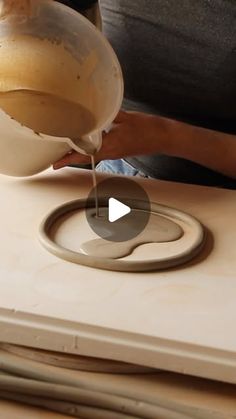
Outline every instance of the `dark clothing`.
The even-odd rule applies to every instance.
[[[59,0],[59,2],[64,4],[72,8],[77,11],[83,11],[89,9],[92,5],[97,3],[97,0]]]
[[[236,134],[236,108],[235,104],[236,86],[236,0],[100,0],[103,23],[103,30],[118,56],[123,71],[125,83],[125,95],[124,108],[154,113],[222,132]],[[150,176],[162,179],[226,187],[236,189],[236,181],[197,164],[183,159],[159,154],[130,158],[126,160],[139,170]],[[78,9],[90,7],[97,0],[62,0],[62,2]]]
[[[235,104],[236,88],[236,6],[235,0],[124,0],[100,0],[103,23],[103,30],[117,54],[123,70],[125,85],[125,96],[134,103],[134,108],[159,114],[214,130],[236,134],[236,108]],[[152,155],[126,159],[133,165],[147,174],[159,178],[187,182],[222,186],[236,188],[236,181],[187,160],[161,155]]]

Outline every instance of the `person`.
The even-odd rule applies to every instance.
[[[226,0],[144,0],[100,0],[103,31],[113,47],[121,64],[125,85],[125,97],[122,109],[117,116],[109,133],[103,135],[103,146],[96,156],[98,170],[124,174],[145,176],[160,179],[236,189],[236,108],[235,104],[236,90],[236,2]],[[53,168],[58,169],[67,165],[88,163],[89,159],[85,156],[73,152],[55,164]],[[69,2],[72,7],[84,2],[73,0]],[[95,6],[96,1],[90,0],[89,7]]]

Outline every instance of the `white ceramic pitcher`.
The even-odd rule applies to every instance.
[[[84,153],[93,152],[101,146],[101,132],[111,124],[121,105],[123,94],[123,81],[119,62],[109,43],[96,27],[80,14],[64,5],[52,0],[5,0],[0,3],[0,156],[0,173],[15,176],[29,176],[44,170],[72,149]],[[85,122],[79,138],[69,138],[59,135],[55,136],[36,131],[24,123],[25,117],[28,121],[31,117],[31,104],[26,101],[15,107],[17,113],[12,115],[7,106],[12,94],[27,90],[46,93],[77,104],[92,115],[95,121],[93,126],[87,126]],[[32,115],[35,110],[32,106]]]

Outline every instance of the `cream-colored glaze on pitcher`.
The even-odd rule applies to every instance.
[[[110,46],[101,33],[85,18],[71,9],[58,2],[30,0],[8,1],[0,3],[0,125],[1,132],[0,151],[0,173],[16,176],[29,176],[44,170],[72,149],[85,154],[94,154],[101,146],[101,131],[111,123],[119,109],[122,100],[123,88],[122,77],[118,61]],[[39,100],[43,96],[44,104]]]
[[[13,35],[6,37],[0,37],[0,43],[1,47],[0,54],[1,61],[0,70],[0,91],[5,92],[20,89],[25,89],[49,93],[71,101],[78,102],[91,109],[91,105],[96,113],[98,105],[94,96],[94,86],[90,78],[98,62],[96,51],[91,51],[82,64],[75,58],[63,44],[55,41],[42,38],[23,35]]]
[[[6,92],[0,92],[0,107],[9,115],[14,119],[39,134],[40,133],[57,137],[68,137],[72,139],[76,139],[95,129],[96,125],[96,120],[93,114],[81,105],[77,103],[69,101],[51,94],[24,89]]]
[[[2,172],[11,174],[22,175],[26,174],[30,175],[47,168],[71,149],[77,147],[73,143],[96,129],[96,120],[94,116],[97,107],[96,96],[96,90],[89,78],[96,63],[96,56],[92,53],[82,68],[62,45],[54,45],[49,41],[33,38],[20,37],[16,38],[0,40],[1,47],[0,56],[1,60],[0,71],[0,106],[3,112],[0,113],[0,125],[6,124],[7,114],[20,124],[14,126],[9,120],[3,131],[9,126],[10,140],[7,144],[0,142],[0,152],[4,153],[5,146],[9,149],[9,154],[3,165]],[[47,58],[45,66],[40,69],[40,73],[36,80],[35,75],[39,67],[42,54]],[[12,169],[12,165],[16,166],[16,160],[11,157],[12,153],[18,156],[24,154],[25,160],[17,159],[18,163],[16,169]],[[26,88],[22,88],[25,84],[25,60],[29,62]],[[61,78],[60,83],[53,81],[53,75],[60,71]],[[30,133],[23,130],[24,126],[30,128],[34,133]],[[47,80],[47,93],[42,91]],[[16,135],[20,137],[17,145],[15,141]],[[19,68],[18,74],[16,79],[15,68]],[[14,56],[14,66],[10,65]],[[64,71],[57,67],[66,67]],[[44,137],[53,135],[53,139]],[[80,97],[80,104],[75,100]],[[48,80],[48,73],[52,75]],[[66,139],[72,139],[71,143]],[[63,98],[61,92],[63,87]],[[83,152],[79,147],[78,151]],[[87,109],[92,109],[93,113]]]

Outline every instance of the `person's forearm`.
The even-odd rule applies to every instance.
[[[233,178],[236,178],[236,136],[209,130],[155,115],[150,115],[137,112],[127,112],[121,111],[116,118],[112,127],[108,134],[103,134],[103,141],[101,150],[95,155],[96,161],[108,159],[116,159],[134,156],[152,154],[163,154],[187,159],[200,164],[211,169]],[[70,164],[84,163],[90,161],[84,156],[78,155],[77,153],[73,153],[66,156],[54,165],[55,168],[60,168]]]
[[[184,123],[163,118],[162,119],[162,123],[165,127],[165,140],[163,143],[163,153],[169,155],[184,158],[195,162],[233,178],[236,178],[236,136],[189,125]],[[159,117],[156,117],[157,129],[157,133],[160,125]]]

